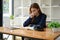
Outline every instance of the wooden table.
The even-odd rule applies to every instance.
[[[12,35],[17,36],[25,37],[32,38],[40,39],[51,40],[55,40],[59,35],[60,37],[60,32],[55,32],[57,33],[52,32],[50,29],[46,28],[45,31],[39,31],[31,30],[21,29],[23,28],[13,30],[7,29],[9,28],[0,27],[0,33]]]

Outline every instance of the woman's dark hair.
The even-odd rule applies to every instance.
[[[42,12],[38,4],[39,3],[33,3],[32,5],[31,3],[30,10],[30,14],[31,12],[31,8],[35,8],[40,10],[37,12],[41,13],[42,13]]]

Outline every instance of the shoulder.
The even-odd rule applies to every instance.
[[[48,16],[44,13],[41,13],[42,16],[46,17]]]
[[[44,13],[40,13],[44,16],[48,16]]]

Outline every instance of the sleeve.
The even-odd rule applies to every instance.
[[[24,27],[28,26],[31,22],[32,18],[29,17],[23,24]]]
[[[40,29],[44,28],[45,25],[46,27],[46,18],[47,16],[46,15],[42,15],[41,20],[34,28],[35,29]]]

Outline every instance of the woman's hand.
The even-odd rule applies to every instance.
[[[33,30],[33,27],[19,27],[22,29]]]
[[[34,18],[35,17],[34,13],[31,13],[30,16],[30,18]]]

